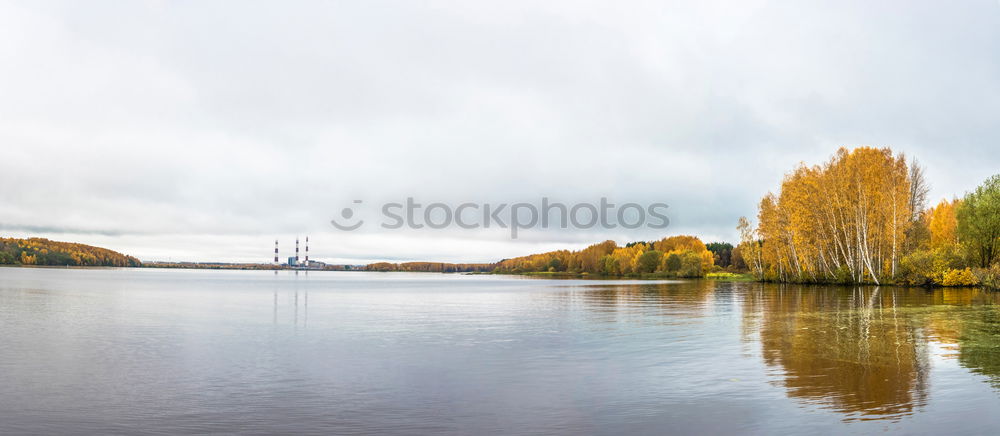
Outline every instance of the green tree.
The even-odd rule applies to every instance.
[[[616,259],[610,255],[606,255],[601,258],[602,268],[602,273],[609,275],[620,275],[620,266],[617,259]]]
[[[703,273],[701,258],[698,254],[691,252],[685,252],[680,257],[681,266],[678,272],[678,277],[701,277]]]
[[[724,268],[729,266],[732,262],[731,260],[733,248],[732,244],[721,242],[706,243],[706,249],[713,253],[715,264]]]
[[[673,272],[677,272],[681,267],[681,257],[676,253],[672,253],[666,257],[665,266],[666,271]]]
[[[655,272],[659,265],[663,256],[663,253],[657,250],[650,250],[640,255],[637,261],[637,268],[639,273],[650,273]]]
[[[988,267],[997,259],[1000,248],[1000,175],[995,175],[988,179],[973,192],[966,195],[957,212],[958,225],[957,229],[960,241],[970,250],[970,254],[978,263],[982,267]]]

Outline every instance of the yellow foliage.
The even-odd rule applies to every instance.
[[[659,241],[653,243],[653,249],[663,252],[666,258],[670,254],[681,254],[688,251],[698,254],[702,261],[702,269],[707,272],[714,264],[714,254],[706,248],[706,246],[699,238],[689,235],[678,235],[664,238]]]
[[[37,257],[34,255],[28,255],[27,252],[22,252],[20,258],[20,263],[23,265],[35,265],[36,263]]]
[[[964,269],[952,269],[944,273],[941,284],[945,286],[974,286],[979,284],[980,282],[976,276],[975,276],[970,268],[966,268]]]
[[[55,241],[42,238],[17,239],[12,238],[0,238],[0,263],[19,263],[23,265],[60,265],[83,266],[138,266],[142,263],[136,258],[102,248],[83,244]]]
[[[802,165],[785,177],[778,195],[768,194],[760,202],[757,234],[763,241],[760,257],[764,275],[778,281],[797,281],[846,280],[856,282],[872,281],[878,283],[882,277],[893,275],[898,265],[910,220],[910,183],[907,165],[903,155],[896,156],[887,148],[862,147],[852,150],[842,148],[825,165],[809,167]]]
[[[956,199],[951,201],[943,200],[936,206],[930,209],[926,215],[929,220],[928,226],[930,233],[931,248],[937,248],[951,244],[957,243],[957,236],[956,231],[958,222],[957,219],[957,210],[961,201]]]
[[[508,272],[562,272],[618,275],[643,273],[639,267],[639,259],[645,254],[655,250],[659,252],[683,254],[693,253],[699,260],[701,267],[696,262],[688,269],[690,276],[701,275],[696,271],[707,271],[714,263],[714,255],[699,238],[692,236],[683,235],[665,238],[652,243],[636,242],[620,248],[614,241],[605,241],[578,251],[555,251],[502,260],[496,264],[496,270]],[[664,255],[658,263],[657,272],[663,272],[663,262],[668,256]]]
[[[637,272],[636,270],[636,266],[639,256],[646,251],[647,245],[643,243],[639,243],[631,246],[632,247],[620,247],[615,249],[610,255],[618,266],[620,274],[629,274]]]

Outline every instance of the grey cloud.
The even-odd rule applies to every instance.
[[[255,260],[257,239],[266,253],[271,236],[330,232],[328,220],[355,197],[378,203],[417,195],[427,201],[529,202],[544,196],[582,202],[607,196],[618,201],[670,203],[674,232],[693,232],[708,239],[733,238],[735,217],[754,214],[758,199],[798,162],[820,163],[840,145],[889,145],[925,162],[936,197],[958,195],[1000,168],[995,151],[1000,135],[1000,3],[986,1],[949,4],[928,1],[848,2],[558,2],[316,2],[282,5],[266,2],[87,2],[29,2],[0,4],[0,65],[0,222],[5,230],[84,239],[130,249],[141,256],[190,253],[191,260]],[[479,259],[613,238],[649,239],[653,234],[591,231],[526,233],[527,241],[509,242],[499,233],[446,232],[432,245],[417,235],[365,233],[372,248],[357,236],[331,234],[326,257],[344,259],[473,257]],[[218,252],[196,243],[202,235],[218,235],[240,248]],[[169,243],[168,235],[189,235],[191,245]]]

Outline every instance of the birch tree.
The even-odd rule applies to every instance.
[[[913,192],[912,176],[922,178],[922,172],[911,172],[903,155],[896,156],[887,148],[862,147],[852,150],[841,148],[826,164],[809,167],[802,164],[786,176],[777,195],[769,192],[760,203],[757,234],[763,239],[761,258],[763,275],[771,280],[812,282],[842,279],[849,281],[880,283],[895,274],[904,250],[907,232],[913,221]]]

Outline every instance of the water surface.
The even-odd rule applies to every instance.
[[[995,433],[1000,424],[1000,296],[982,291],[788,286],[706,281],[647,282],[525,279],[518,277],[391,273],[156,270],[0,268],[0,434],[521,434],[868,433],[894,430],[910,434]]]

